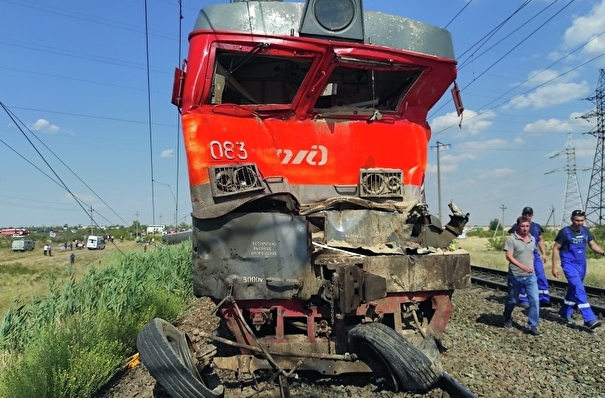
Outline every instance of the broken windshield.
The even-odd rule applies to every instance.
[[[279,56],[269,53],[261,52],[240,52],[218,49],[216,53],[216,57],[213,81],[213,88],[207,103],[212,104],[230,103],[240,105],[267,105],[271,104],[284,105],[292,103],[313,61],[312,57]]]
[[[350,65],[340,65],[333,70],[321,95],[315,104],[314,109],[343,108],[368,108],[389,111],[395,111],[404,96],[421,74],[422,69],[415,67],[382,69],[369,69],[367,65],[362,64],[358,66]]]

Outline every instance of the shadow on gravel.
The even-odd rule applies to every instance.
[[[503,321],[503,316],[500,314],[488,313],[484,313],[479,316],[476,320],[477,323],[480,323],[491,326],[495,326],[502,327],[504,320]]]
[[[505,303],[507,299],[507,295],[505,294],[501,295],[491,295],[485,298],[488,301],[504,304]]]

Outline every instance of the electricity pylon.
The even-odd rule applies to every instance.
[[[552,170],[545,173],[546,174],[550,174],[557,171],[566,170],[566,182],[562,207],[561,212],[561,225],[562,227],[570,224],[570,218],[572,210],[582,209],[582,203],[583,203],[578,183],[576,171],[577,171],[575,156],[575,148],[571,133],[568,133],[567,143],[564,151],[559,152],[549,157],[550,158],[556,157],[562,154],[566,154],[566,167]],[[591,170],[588,168],[580,168],[580,170]]]
[[[604,180],[605,176],[604,163],[604,158],[605,122],[604,118],[605,108],[605,70],[600,68],[600,77],[595,91],[595,95],[586,99],[595,103],[596,109],[582,116],[583,119],[597,117],[596,129],[587,133],[593,135],[597,139],[589,187],[585,209],[586,215],[586,223],[589,227],[605,224],[605,212],[603,207],[604,199]]]

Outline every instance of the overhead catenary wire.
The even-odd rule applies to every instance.
[[[472,0],[470,0],[466,2],[466,3],[462,8],[444,27],[444,29],[447,29],[448,26],[455,21],[460,14],[474,1]]]
[[[179,190],[180,164],[180,141],[181,117],[180,110],[177,106],[176,119],[177,126],[176,131],[176,186],[175,209],[175,229],[179,228],[178,227],[178,212]],[[179,0],[179,11],[178,34],[178,51],[177,62],[180,63],[182,58],[182,32],[183,10],[183,4],[182,0]]]
[[[103,200],[92,187],[91,187],[70,167],[49,147],[20,120],[1,100],[0,105],[22,133],[27,139],[21,126],[25,127],[36,140],[47,150],[64,166],[88,189],[109,209],[113,212],[113,214],[126,224],[126,222],[118,213],[114,211],[112,207]],[[7,144],[3,142],[10,149],[49,178],[58,185],[74,196],[75,199],[80,201],[82,200],[76,197],[65,185],[57,181],[50,176]],[[32,147],[37,151],[36,146]],[[88,207],[91,205],[87,204],[85,205]],[[40,154],[44,160],[44,157]],[[28,139],[32,145],[31,141]]]
[[[465,90],[507,56],[515,49],[528,39],[539,30],[574,2],[576,0],[571,0],[566,4],[553,15],[540,25],[497,60],[484,70],[467,85],[461,89],[461,91]],[[599,58],[605,54],[601,54],[553,78],[529,89],[523,93],[519,94],[514,97],[492,107],[488,109],[485,109],[485,105],[478,108],[483,110],[474,115],[466,118],[467,122],[487,112],[504,105],[523,95],[536,90],[550,82],[566,75],[572,71],[577,69]],[[577,51],[590,42],[603,34],[603,32],[597,36],[590,39],[584,44],[575,49],[547,67],[548,68],[568,57],[573,53]],[[497,98],[491,101],[489,104],[504,96],[530,80],[535,74],[513,88],[502,94]],[[455,126],[451,125],[433,133],[433,135],[437,135]],[[445,104],[431,112],[433,114],[442,109],[449,102],[448,100]]]
[[[150,162],[151,191],[152,213],[152,222],[155,226],[155,197],[154,182],[153,142],[152,114],[151,97],[151,88],[150,65],[149,37],[148,16],[148,1],[146,0],[144,2],[145,38],[145,46],[146,68],[147,97],[148,115],[148,128],[149,140]]]
[[[84,212],[88,214],[88,210],[82,205],[83,202],[79,199],[61,178],[55,170],[50,164],[31,139],[27,135],[21,127],[22,123],[6,106],[1,100],[0,102],[0,107],[2,107],[8,116],[15,125],[29,144],[38,155],[41,159],[46,165],[55,177],[56,181],[53,182],[58,182],[60,186],[68,192]],[[73,174],[73,170],[61,161],[63,165],[67,167]],[[97,227],[102,230],[102,228],[93,220]],[[43,144],[46,149],[50,151],[50,148]],[[51,152],[54,156],[58,158],[52,151]],[[117,249],[121,252],[119,248]],[[36,135],[32,133],[32,135]]]

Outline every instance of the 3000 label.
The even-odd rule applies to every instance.
[[[243,282],[244,283],[260,283],[264,282],[264,278],[256,276],[244,276],[243,278],[242,276]]]

